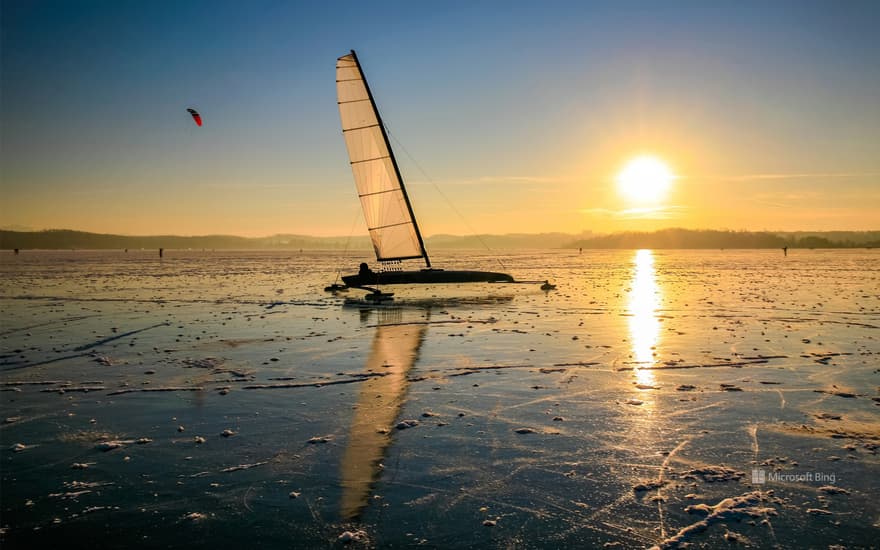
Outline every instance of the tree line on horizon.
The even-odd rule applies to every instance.
[[[574,235],[562,233],[457,236],[453,235],[435,235],[426,239],[428,246],[445,249],[488,248],[498,249],[551,248],[635,249],[642,248],[670,249],[769,248],[880,248],[880,231],[787,232],[669,229],[649,232],[636,232],[632,231],[599,235],[590,234]],[[159,249],[229,249],[250,250],[254,249],[367,250],[371,248],[368,236],[344,237],[318,237],[299,235],[281,235],[254,238],[220,235],[198,236],[131,236],[100,234],[68,230],[19,231],[0,230],[0,249]]]
[[[328,238],[294,235],[280,235],[254,238],[226,235],[186,236],[167,235],[147,236],[131,236],[93,233],[71,230],[53,230],[27,231],[27,232],[0,230],[0,249],[105,249],[237,249],[241,250],[258,249],[341,249],[348,246],[356,249],[358,244],[369,246],[367,238],[354,237],[348,243],[346,238]],[[357,244],[357,238],[365,241]]]
[[[849,231],[814,232],[788,232],[782,233],[763,231],[697,230],[673,228],[647,232],[639,232],[631,231],[591,237],[574,241],[566,248],[621,249],[645,248],[650,249],[719,249],[723,248],[740,249],[792,248],[872,248],[880,246],[880,231],[853,232]]]

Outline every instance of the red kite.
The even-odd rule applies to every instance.
[[[200,127],[202,126],[202,120],[200,114],[195,110],[191,108],[187,108],[187,110],[191,115],[196,124]]]

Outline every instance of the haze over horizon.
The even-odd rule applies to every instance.
[[[335,58],[356,48],[387,126],[420,223],[426,235],[649,230],[668,227],[783,231],[876,230],[880,199],[880,4],[874,2],[742,2],[735,5],[677,2],[660,9],[652,2],[562,2],[497,4],[490,2],[312,4],[303,2],[74,3],[9,1],[2,4],[0,62],[0,225],[5,227],[66,228],[97,233],[266,236],[278,234],[334,236],[366,233],[340,129],[334,78]],[[642,154],[661,160],[670,173],[664,193],[621,193],[619,177]],[[185,108],[199,109],[205,126],[195,127]]]
[[[880,229],[851,230],[798,230],[788,231],[732,229],[726,228],[686,228],[669,226],[658,229],[643,231],[638,229],[614,231],[599,231],[585,230],[580,232],[548,231],[532,232],[512,231],[504,233],[428,233],[424,235],[426,240],[432,240],[449,238],[456,239],[476,239],[482,237],[500,238],[515,237],[565,236],[571,239],[603,237],[636,233],[648,235],[670,231],[728,233],[776,234],[780,235],[807,234],[821,235],[825,234],[872,235],[880,233]],[[268,239],[289,237],[311,239],[326,239],[349,240],[362,239],[364,243],[369,243],[369,235],[356,232],[349,234],[319,235],[304,233],[282,233],[247,235],[228,233],[181,234],[156,232],[139,234],[99,232],[91,232],[67,228],[36,228],[20,226],[0,226],[0,232],[12,232],[28,234],[38,234],[44,232],[82,233],[88,235],[136,238],[170,237],[177,238],[226,237],[237,239]]]

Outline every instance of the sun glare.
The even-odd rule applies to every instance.
[[[661,199],[668,190],[675,176],[666,164],[658,158],[649,156],[640,156],[629,161],[617,177],[618,186],[621,193],[630,199],[642,202],[652,202]]]

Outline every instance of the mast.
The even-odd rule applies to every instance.
[[[424,242],[415,217],[397,162],[382,120],[367,80],[354,50],[350,50],[361,77],[373,110],[378,121],[380,130],[389,153],[390,158],[397,177],[404,200],[423,256],[426,264],[426,268],[431,268],[430,260],[424,245]]]

